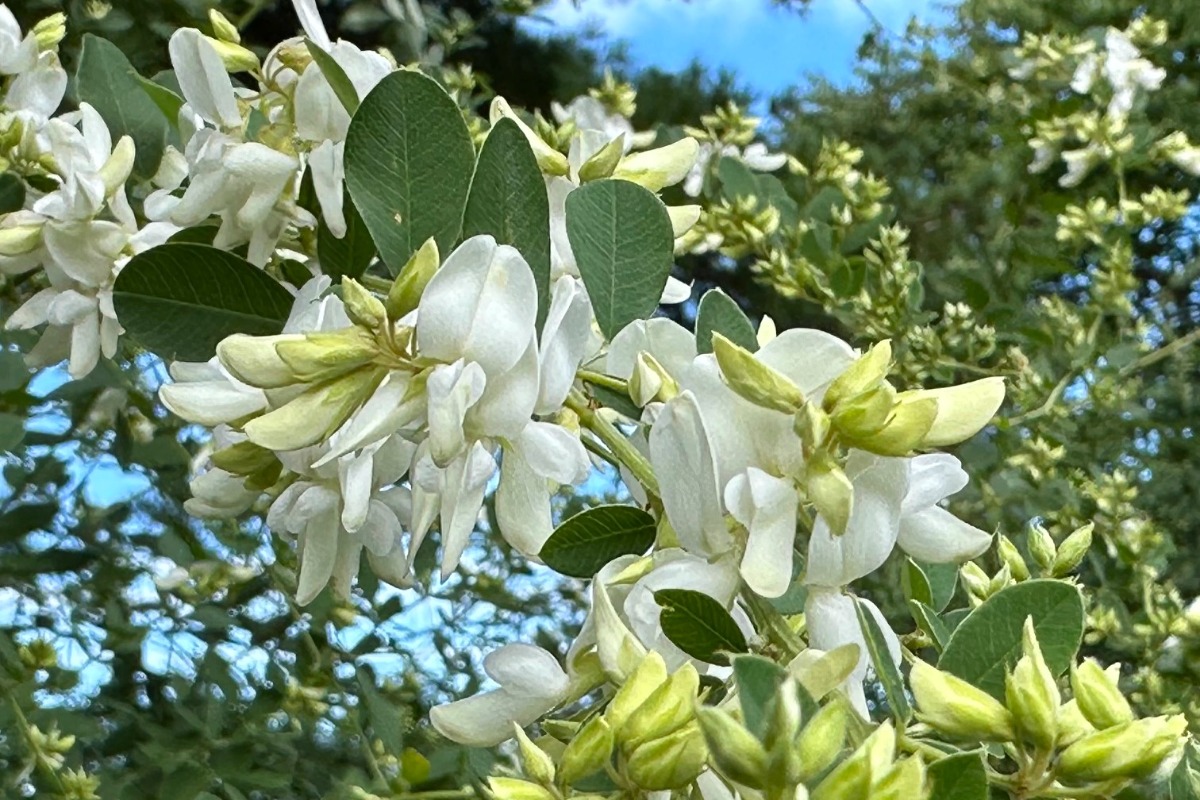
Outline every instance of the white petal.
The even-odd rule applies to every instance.
[[[501,463],[499,485],[495,498],[496,515],[501,534],[509,544],[527,556],[535,556],[553,532],[549,490],[547,479],[532,470],[518,447],[505,447]]]
[[[328,51],[331,47],[331,42],[317,7],[316,0],[293,0],[293,5],[298,18],[307,37],[313,41],[320,48]]]
[[[430,451],[436,464],[444,466],[459,455],[466,446],[464,423],[467,412],[480,398],[485,388],[486,378],[481,367],[475,363],[464,365],[461,361],[454,364],[435,367],[427,381],[428,409],[428,423]]]
[[[365,453],[361,455],[346,455],[338,460],[339,481],[343,498],[343,507],[341,515],[341,524],[350,533],[358,531],[367,520],[372,489],[373,467],[373,457]]]
[[[740,571],[748,586],[763,597],[778,597],[786,592],[791,584],[796,523],[799,499],[792,482],[778,478],[752,467],[745,473],[735,476],[726,486],[724,494],[726,505],[730,512],[749,532],[746,550],[742,558]]]
[[[685,283],[669,275],[667,281],[660,298],[660,304],[672,305],[685,302],[691,298],[692,288],[691,284]]]
[[[492,456],[481,443],[476,442],[469,451],[446,468],[441,505],[440,520],[443,550],[441,568],[441,578],[445,581],[455,570],[477,522],[487,484],[496,469],[496,463]]]
[[[338,524],[336,504],[326,503],[318,508],[305,526],[301,544],[301,567],[298,580],[297,603],[302,606],[312,601],[328,583],[333,572],[337,555],[340,528]],[[312,494],[311,490],[305,494]]]
[[[542,331],[539,356],[540,380],[538,400],[535,410],[537,414],[552,414],[560,409],[573,383],[580,364],[594,353],[599,343],[592,330],[592,309],[581,281],[570,276],[563,276],[554,282],[548,314]]]
[[[590,473],[590,464],[586,450],[577,434],[553,423],[541,422],[531,422],[522,432],[517,445],[532,470],[541,477],[550,479],[560,484],[577,484],[586,479]]]
[[[497,244],[491,236],[476,236],[465,241],[447,259],[428,284],[419,304],[416,339],[422,356],[449,362],[462,358],[479,363],[489,375],[499,374],[517,363],[532,335],[537,309],[536,285],[529,266],[514,248]]]
[[[969,479],[967,473],[962,469],[960,461],[952,455],[943,453],[934,453],[917,456],[909,459],[909,485],[902,506],[902,514],[910,514],[928,508],[963,489],[967,484]]]
[[[159,398],[168,409],[178,416],[188,421],[211,427],[245,417],[262,410],[266,407],[266,396],[260,391],[239,388],[226,381],[163,384],[159,391]]]
[[[759,360],[791,379],[806,395],[810,395],[840,375],[856,358],[854,351],[847,343],[832,335],[819,330],[803,329],[791,329],[781,333],[761,348],[757,354]]]
[[[636,321],[621,330],[610,344],[606,367],[607,374],[627,380],[632,376],[639,352],[649,352],[675,380],[683,381],[697,355],[694,335],[675,321],[664,318],[654,318]]]
[[[239,126],[241,121],[231,81],[216,50],[196,29],[180,28],[172,36],[169,42],[169,50],[173,67],[187,104],[208,121],[221,127],[232,128]]]
[[[947,510],[934,506],[903,517],[900,523],[898,543],[909,555],[918,560],[930,563],[961,563],[979,556],[989,548],[992,542],[991,535],[959,519]]]
[[[347,225],[343,211],[344,193],[343,152],[344,144],[335,144],[326,140],[309,154],[308,164],[313,176],[313,185],[324,221],[332,234],[339,239],[345,236]]]
[[[474,436],[509,439],[519,436],[524,427],[529,423],[539,393],[539,375],[538,348],[536,338],[531,336],[520,360],[510,369],[488,379],[478,402],[471,407],[466,416],[466,427]]]
[[[816,589],[810,589],[805,608],[805,617],[810,647],[827,651],[849,643],[857,644],[860,649],[858,664],[846,681],[845,691],[852,704],[859,714],[870,719],[862,684],[867,672],[869,657],[854,608],[854,599],[834,590]]]

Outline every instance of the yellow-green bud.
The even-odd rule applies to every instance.
[[[435,240],[431,237],[412,255],[395,280],[386,300],[386,310],[390,319],[399,320],[416,308],[427,285],[440,266],[440,254]]]
[[[304,342],[304,336],[299,334],[285,334],[270,336],[253,336],[242,334],[234,334],[221,341],[217,347],[217,356],[222,365],[237,379],[251,386],[264,389],[280,388],[294,384],[296,380],[293,371],[280,357],[276,349],[277,345],[284,342]]]
[[[809,450],[819,450],[826,446],[832,427],[832,422],[828,414],[815,404],[807,401],[796,413],[793,424],[793,430],[802,441],[805,448]]]
[[[852,483],[841,467],[828,458],[819,458],[810,463],[807,470],[807,495],[829,527],[834,535],[842,535],[845,531],[852,511],[854,494]]]
[[[106,196],[110,196],[120,189],[129,177],[133,168],[135,157],[135,146],[131,136],[125,135],[120,138],[114,147],[109,157],[102,166],[97,174],[105,188]]]
[[[801,766],[800,779],[807,782],[825,771],[831,765],[843,748],[850,713],[840,698],[834,698],[819,710],[804,727],[796,742],[796,751]]]
[[[656,687],[630,715],[624,724],[614,729],[617,742],[623,751],[630,752],[649,740],[663,737],[679,729],[694,719],[694,706],[699,687],[699,674],[690,662],[681,667],[665,682]]]
[[[860,749],[844,760],[827,775],[811,793],[811,800],[869,800],[871,787],[871,764]]]
[[[1167,758],[1183,745],[1187,725],[1185,716],[1177,715],[1155,717],[1132,721],[1086,736],[1062,751],[1058,759],[1057,774],[1060,779],[1073,782],[1105,781],[1117,778],[1139,779],[1148,776]]]
[[[621,160],[612,174],[615,177],[636,183],[653,192],[658,192],[665,187],[679,182],[687,175],[694,165],[699,152],[699,143],[691,137],[686,137],[671,144],[650,150],[632,153]]]
[[[42,227],[39,223],[34,225],[17,225],[0,228],[0,256],[14,256],[21,255],[34,251],[42,242]]]
[[[245,476],[250,475],[274,464],[277,460],[274,453],[249,441],[242,441],[216,451],[212,454],[211,459],[214,466],[232,474]]]
[[[900,397],[901,402],[935,400],[937,408],[936,414],[921,443],[922,448],[944,447],[965,441],[980,431],[995,415],[1005,396],[1005,384],[1002,378],[992,377],[953,387],[905,392]]]
[[[1054,677],[1045,662],[1031,617],[1025,620],[1022,639],[1023,655],[1018,661],[1012,672],[1006,675],[1006,701],[1018,730],[1026,739],[1044,751],[1051,751],[1054,747],[1057,735],[1057,721],[1061,699]]]
[[[344,277],[341,284],[342,290],[342,298],[347,314],[354,323],[374,331],[386,324],[387,313],[384,305],[375,295],[351,277]]]
[[[848,438],[854,445],[873,453],[886,456],[903,456],[922,446],[927,433],[937,413],[936,401],[929,399],[905,399],[895,405],[893,412],[883,429],[867,436],[857,436],[851,431],[846,432]]]
[[[244,46],[205,35],[206,40],[218,53],[226,70],[231,73],[255,71],[259,69],[260,63],[257,55]]]
[[[549,788],[554,784],[556,772],[554,763],[551,757],[527,736],[521,726],[513,722],[514,737],[517,741],[524,774],[538,783]]]
[[[697,709],[696,714],[710,751],[710,757],[715,766],[730,780],[754,789],[763,789],[765,780],[771,774],[768,770],[768,754],[762,743],[727,712],[715,708],[708,707]]]
[[[330,379],[371,363],[379,354],[379,347],[372,335],[357,326],[336,331],[305,334],[300,340],[280,341],[275,348],[281,360],[291,369],[296,382],[314,382]]]
[[[657,687],[667,680],[667,669],[661,655],[653,650],[644,656],[613,698],[605,712],[606,721],[614,731],[620,730],[629,718]]]
[[[1036,564],[1045,572],[1049,571],[1056,559],[1057,549],[1052,536],[1042,525],[1031,525],[1028,532],[1028,543],[1030,552]]]
[[[919,717],[931,727],[950,736],[971,740],[994,742],[1011,742],[1015,737],[1012,715],[1000,702],[984,691],[955,676],[940,671],[918,659],[913,665],[910,675],[910,684],[919,712]]]
[[[823,653],[811,650],[805,650],[787,666],[789,671],[796,676],[802,686],[814,700],[819,700],[844,683],[850,676],[859,663],[861,652],[860,646],[855,643],[848,643]]]
[[[276,56],[282,65],[301,75],[312,61],[312,56],[305,42],[303,40],[283,45],[276,50]]]
[[[926,771],[923,761],[917,757],[911,757],[895,763],[880,779],[875,780],[871,790],[871,800],[912,800],[926,796]]]
[[[497,777],[489,777],[488,782],[491,794],[496,800],[556,800],[556,796],[548,789],[535,783],[513,778]]]
[[[581,166],[578,173],[580,183],[608,178],[613,174],[625,151],[625,136],[623,133],[610,141]]]
[[[831,383],[823,399],[823,408],[831,414],[843,404],[878,387],[885,380],[891,365],[892,351],[890,340],[883,340],[870,348]]]
[[[1088,659],[1077,666],[1072,666],[1070,677],[1073,694],[1080,713],[1092,725],[1101,730],[1110,728],[1134,720],[1133,712],[1128,702],[1119,690],[1115,674],[1111,676],[1092,659]]]
[[[502,118],[507,117],[516,123],[530,144],[542,173],[553,176],[566,176],[571,169],[567,158],[548,144],[515,113],[503,97],[495,97],[492,102],[489,115],[490,122],[494,125]]]
[[[637,406],[642,407],[653,401],[666,402],[679,393],[678,383],[668,374],[666,370],[650,353],[643,351],[636,356],[634,368],[628,383],[628,392],[630,397]]]
[[[968,592],[979,599],[986,599],[990,594],[990,578],[975,562],[966,562],[960,569],[960,576]]]
[[[1088,735],[1096,732],[1096,728],[1086,719],[1080,710],[1076,700],[1073,699],[1061,705],[1057,722],[1059,734],[1057,743],[1060,748],[1064,748]]]
[[[567,786],[602,769],[610,761],[614,745],[614,736],[611,728],[603,716],[596,716],[577,731],[566,747],[561,759],[560,770],[561,778]]]
[[[58,12],[42,19],[36,23],[32,30],[38,46],[39,51],[44,52],[55,50],[66,34],[66,13]]]
[[[1062,543],[1054,559],[1052,567],[1052,574],[1056,577],[1061,577],[1067,575],[1079,565],[1091,547],[1092,537],[1094,527],[1093,523],[1088,523],[1071,533]]]
[[[705,767],[709,755],[699,724],[694,721],[670,735],[644,743],[628,756],[625,766],[626,775],[639,787],[651,791],[682,788],[693,781]]]
[[[214,33],[215,38],[225,42],[236,44],[240,44],[241,40],[240,34],[235,25],[222,14],[221,12],[214,8],[210,8],[208,12],[208,17]]]
[[[1026,563],[1014,543],[1007,536],[999,535],[997,549],[999,557],[1009,568],[1013,576],[1019,581],[1030,579],[1030,573]]]
[[[994,595],[1012,583],[1012,574],[1008,565],[1004,564],[998,572],[990,580],[988,586],[988,596]]]
[[[802,718],[798,682],[790,678],[781,685],[775,695],[771,714],[765,734],[763,744],[769,755],[769,771],[775,782],[790,785],[798,783],[801,770],[796,740],[801,728]]]
[[[243,429],[250,441],[277,452],[294,450],[310,446],[325,439],[348,419],[350,415],[374,392],[386,372],[382,369],[361,369],[312,387],[283,406],[246,423]]]
[[[752,353],[736,344],[718,332],[712,332],[713,352],[725,382],[740,396],[753,404],[788,414],[793,414],[806,402],[803,393],[790,379],[758,360]]]

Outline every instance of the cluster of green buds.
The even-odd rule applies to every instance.
[[[534,741],[515,725],[523,777],[490,777],[491,794],[498,800],[556,800],[588,793],[588,786],[599,780],[627,793],[673,790],[689,786],[705,768],[709,754],[696,712],[699,690],[699,674],[690,663],[669,674],[661,655],[652,651],[643,657],[602,712],[593,714],[583,722],[549,721],[545,724],[547,734]]]
[[[740,258],[762,250],[770,237],[779,229],[780,217],[778,209],[751,196],[740,196],[735,200],[722,199],[704,210],[698,222],[685,235],[680,243],[680,249],[697,252],[712,249],[732,258]]]
[[[1071,700],[1064,701],[1054,672],[1044,659],[1032,618],[1026,620],[1022,638],[1022,654],[1005,678],[1004,702],[970,683],[917,660],[909,680],[918,709],[918,719],[943,736],[973,742],[981,741],[1000,745],[1009,760],[989,765],[990,782],[1024,798],[1053,797],[1109,797],[1161,770],[1181,752],[1186,740],[1186,721],[1182,715],[1137,719],[1117,685],[1117,665],[1106,671],[1090,659],[1070,668]]]
[[[1065,578],[1077,569],[1091,548],[1094,526],[1091,522],[1080,526],[1058,544],[1043,525],[1036,523],[1029,527],[1026,538],[1027,557],[1012,539],[1002,534],[997,537],[997,558],[1001,568],[991,576],[973,561],[960,566],[960,576],[972,607],[976,607],[1007,586],[1034,578]]]
[[[589,90],[590,96],[596,99],[610,112],[629,119],[636,113],[636,91],[632,85],[615,77],[611,69],[606,68],[600,85]]]
[[[731,101],[724,106],[716,108],[713,113],[700,116],[701,127],[685,127],[685,132],[700,141],[746,146],[753,141],[761,120],[756,117],[748,116],[737,103]]]
[[[744,719],[727,710],[710,706],[699,710],[700,722],[708,742],[712,766],[731,783],[759,792],[769,800],[854,800],[871,798],[920,800],[928,795],[925,765],[919,757],[896,758],[896,732],[888,721],[845,754],[853,713],[839,695],[804,718],[801,700],[803,690],[794,679],[787,679],[770,700],[754,732]]]

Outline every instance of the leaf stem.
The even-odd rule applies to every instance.
[[[603,374],[598,372],[587,370],[578,370],[577,377],[585,382],[613,390],[625,394],[628,392],[628,384],[626,380]]]
[[[566,400],[566,405],[579,416],[581,425],[589,430],[607,446],[615,457],[630,471],[648,493],[661,496],[659,483],[647,458],[633,446],[625,435],[614,425],[598,413],[580,391],[573,389]]]

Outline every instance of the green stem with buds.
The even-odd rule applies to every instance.
[[[609,448],[612,453],[633,475],[642,485],[649,494],[660,495],[659,483],[647,458],[632,445],[627,438],[615,425],[603,418],[580,391],[573,389],[566,400],[566,406],[578,415],[581,425],[589,430]]]

